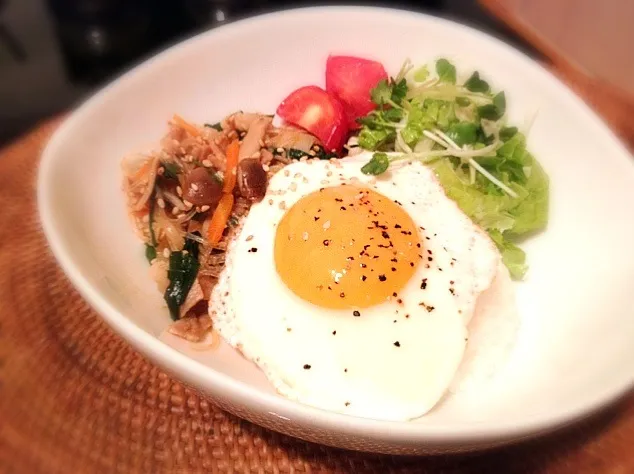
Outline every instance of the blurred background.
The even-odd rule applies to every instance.
[[[122,72],[165,47],[191,35],[246,16],[294,7],[321,4],[360,4],[377,5],[376,1],[280,0],[0,0],[0,146],[32,128],[39,122],[69,109]],[[500,38],[544,62],[587,100],[610,124],[616,132],[628,141],[634,142],[634,50],[634,29],[630,26],[634,15],[634,0],[415,0],[380,0],[378,5],[425,12],[470,25]]]
[[[180,39],[229,21],[253,14],[303,5],[314,5],[315,2],[292,0],[0,0],[0,146],[31,128],[40,121],[70,108],[93,91],[142,59]],[[432,13],[470,24],[501,37],[524,49],[529,49],[503,23],[490,14],[474,0],[386,0],[379,4]]]

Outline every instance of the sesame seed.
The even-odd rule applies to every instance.
[[[180,211],[177,207],[173,207],[171,212],[173,213],[171,214],[177,215]]]
[[[280,201],[279,206],[278,204],[279,209],[284,210],[286,209],[286,205],[285,201]]]
[[[265,144],[263,140],[261,139],[260,138],[258,142],[260,147],[263,148],[265,147]]]
[[[169,255],[170,257],[171,252],[169,248],[165,248],[162,253],[165,258],[169,258]]]
[[[324,185],[328,184],[329,181],[324,179],[325,180],[321,180],[320,183],[320,184]]]
[[[251,241],[254,237],[253,235],[248,235],[250,236],[247,236],[245,240],[247,241]]]
[[[197,184],[193,183],[191,185],[192,190],[197,191],[199,190],[199,186]]]
[[[290,184],[289,189],[292,191],[296,191],[297,189],[297,184],[294,182]]]
[[[285,150],[281,147],[278,147],[276,150],[277,153],[283,153],[284,151]]]
[[[187,208],[187,209],[191,209],[193,206],[194,205],[190,202],[186,200],[183,201],[183,202]]]
[[[301,162],[305,162],[307,161],[307,157],[306,156],[302,156],[299,160]]]
[[[262,167],[265,172],[268,172],[270,169],[269,165],[265,164],[263,164]]]
[[[269,205],[273,205],[274,202],[273,199],[269,199],[268,201]]]
[[[149,215],[147,214],[142,217],[142,221],[145,223],[148,223],[149,221]]]
[[[290,171],[288,170],[284,170],[284,176],[286,177],[290,176]]]
[[[307,183],[309,182],[308,178],[304,177],[302,179],[303,183]]]
[[[210,160],[206,159],[205,158],[202,162],[202,165],[205,167],[209,168],[213,166]]]
[[[162,209],[166,208],[165,207],[165,202],[162,198],[158,198],[157,201],[158,206]]]
[[[176,189],[178,195],[181,196],[182,196],[183,192],[181,187],[179,186],[177,186]]]
[[[258,159],[262,156],[261,155],[260,151],[257,151],[251,155],[251,158]]]
[[[207,212],[210,208],[210,206],[208,205],[203,205],[200,209],[201,212]]]
[[[329,219],[328,221],[325,222],[322,227],[323,227],[324,230],[326,230],[330,228],[331,227],[331,223]]]
[[[308,240],[309,236],[308,232],[304,232],[303,235],[303,240],[306,241]]]

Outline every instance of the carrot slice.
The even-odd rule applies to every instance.
[[[207,239],[210,244],[214,244],[220,241],[232,211],[234,200],[233,194],[223,194],[211,218],[207,232]]]
[[[228,194],[232,192],[236,182],[237,167],[239,154],[239,142],[235,140],[228,145],[226,153],[226,168],[224,178],[223,192]]]
[[[132,176],[131,179],[132,181],[136,181],[140,179],[150,171],[151,166],[153,162],[153,160],[150,156],[139,168]]]
[[[191,135],[195,137],[199,136],[200,132],[197,127],[188,122],[180,116],[178,114],[174,114],[173,121]]]

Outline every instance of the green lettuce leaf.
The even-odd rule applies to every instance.
[[[511,276],[515,279],[521,279],[525,274],[527,270],[526,257],[525,252],[510,241],[501,233],[495,230],[489,230],[489,235],[498,248],[502,256],[502,260],[504,264],[508,269]]]

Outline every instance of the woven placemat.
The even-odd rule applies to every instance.
[[[174,472],[333,473],[337,472],[548,473],[634,473],[634,451],[630,450],[634,433],[634,399],[629,399],[588,421],[575,425],[564,432],[520,445],[480,454],[427,458],[405,458],[348,452],[306,443],[258,427],[225,413],[151,364],[108,328],[73,289],[49,253],[37,216],[35,196],[35,179],[40,151],[59,121],[53,121],[43,125],[0,152],[0,365],[0,473],[151,473]]]

